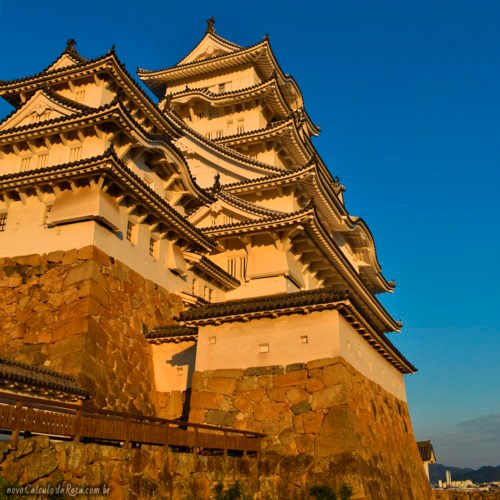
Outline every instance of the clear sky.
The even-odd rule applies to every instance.
[[[218,34],[244,46],[255,43],[267,32],[283,70],[293,75],[302,89],[309,114],[323,131],[314,143],[331,171],[346,185],[346,206],[352,214],[364,217],[373,232],[385,276],[398,282],[395,294],[381,299],[395,317],[404,321],[404,332],[390,337],[421,371],[407,379],[408,398],[417,439],[432,439],[440,463],[458,466],[500,465],[500,459],[500,149],[499,47],[500,3],[496,0],[341,1],[285,2],[255,0],[251,2],[132,2],[124,0],[0,1],[0,79],[22,77],[42,70],[60,54],[68,38],[76,38],[81,55],[91,57],[101,55],[115,43],[118,55],[132,73],[137,66],[153,70],[173,64],[186,54],[203,35],[207,18],[214,14]],[[7,104],[0,103],[0,117],[11,111]]]

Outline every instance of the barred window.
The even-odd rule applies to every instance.
[[[42,168],[47,166],[48,162],[48,153],[39,155],[38,160],[38,168]]]
[[[70,162],[72,162],[80,160],[81,158],[82,147],[80,146],[76,146],[78,147],[74,147],[70,148]]]
[[[126,234],[126,238],[127,240],[132,242],[133,234],[135,225],[132,222],[128,221],[127,225]]]
[[[0,232],[2,232],[6,231],[7,215],[7,213],[0,213]]]
[[[21,163],[21,171],[24,171],[29,170],[31,162],[32,157],[30,156],[28,157],[26,157],[22,158]]]

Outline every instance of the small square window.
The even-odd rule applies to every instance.
[[[304,344],[308,344],[308,336],[301,336],[300,339],[301,339],[301,343]]]
[[[267,343],[263,344],[259,344],[259,353],[269,353],[269,344]]]
[[[221,93],[225,92],[226,90],[226,84],[224,83],[220,83],[218,86],[218,92]]]
[[[216,344],[216,336],[212,336],[210,337],[209,338],[209,344]]]
[[[128,241],[133,242],[134,232],[135,226],[136,225],[129,221],[128,221],[127,225],[126,234],[126,238]]]
[[[177,367],[177,374],[178,376],[182,376],[184,372],[184,368],[182,367]]]

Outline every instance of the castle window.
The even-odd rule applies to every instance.
[[[224,93],[226,90],[226,84],[224,83],[220,83],[218,86],[218,92],[220,93]]]
[[[49,120],[51,115],[51,110],[47,109],[43,114],[41,117],[42,120],[45,121]]]
[[[43,168],[47,166],[48,162],[48,154],[47,153],[39,155],[38,160],[38,168]]]
[[[48,218],[50,215],[52,209],[52,205],[48,205],[45,207],[43,223],[45,225],[47,225]]]
[[[241,112],[243,109],[242,104],[236,104],[235,108],[236,112]]]
[[[301,339],[301,343],[304,344],[308,344],[308,336],[301,336],[300,339]]]
[[[197,295],[198,284],[198,280],[195,278],[193,278],[191,288],[191,292],[193,295]]]
[[[201,120],[205,118],[205,114],[204,112],[200,112],[196,114],[196,115],[199,121],[200,120]]]
[[[82,147],[80,146],[76,146],[78,147],[74,147],[70,148],[70,162],[72,162],[80,160],[81,158]]]
[[[259,353],[269,353],[270,350],[268,342],[263,344],[259,344]]]
[[[205,132],[205,136],[207,139],[211,139],[212,135],[212,134],[211,132],[207,132],[206,134]]]
[[[244,124],[244,120],[238,120],[236,130],[237,134],[244,133],[245,129]]]
[[[80,90],[75,93],[75,100],[80,103],[84,101],[85,97],[85,90]]]
[[[0,213],[0,232],[5,232],[6,230],[7,217],[7,213]]]
[[[126,239],[132,243],[133,244],[135,244],[136,229],[136,225],[129,221],[127,223],[126,235]]]
[[[222,130],[218,130],[214,133],[216,134],[216,138],[222,138],[223,136],[223,132]]]
[[[213,289],[207,286],[205,286],[204,289],[204,300],[208,301],[206,302],[211,302],[213,301],[214,291]]]
[[[209,344],[216,344],[216,336],[212,336],[210,337],[209,338]]]
[[[30,156],[28,157],[26,157],[22,158],[21,163],[21,171],[25,171],[29,169],[32,157]]]
[[[235,278],[240,279],[246,279],[247,263],[247,258],[245,254],[241,256],[236,256],[228,258],[227,266],[227,270],[229,274]]]
[[[157,243],[155,239],[154,238],[150,238],[149,243],[149,255],[150,255],[154,257],[156,252],[156,245]]]

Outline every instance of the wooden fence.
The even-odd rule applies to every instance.
[[[78,441],[107,442],[128,447],[143,444],[185,448],[192,450],[196,455],[199,451],[222,452],[225,456],[230,450],[244,453],[259,454],[262,434],[253,432],[146,416],[98,409],[87,409],[84,405],[73,404],[0,392],[0,429],[12,431],[12,444],[16,446],[20,433],[41,434],[59,438],[68,438]]]

